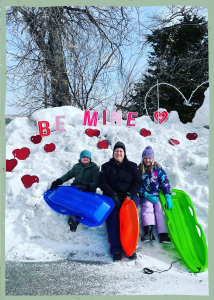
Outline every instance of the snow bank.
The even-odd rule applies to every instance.
[[[32,121],[36,121],[36,123],[39,121],[47,121],[49,122],[51,131],[55,130],[56,128],[56,116],[65,116],[65,118],[60,119],[60,122],[64,122],[65,125],[62,127],[66,129],[70,127],[66,127],[69,125],[73,126],[82,125],[82,124],[84,113],[83,111],[75,107],[69,106],[61,106],[63,107],[49,108],[40,110],[33,113],[32,117]]]
[[[196,112],[194,117],[192,121],[193,124],[196,128],[199,127],[207,125],[209,125],[209,117],[210,113],[209,102],[209,88],[204,92],[205,98],[203,104]]]
[[[208,175],[208,130],[201,126],[208,124],[209,116],[209,89],[205,94],[205,99],[203,105],[198,111],[192,123],[182,124],[179,119],[177,112],[172,110],[167,121],[161,124],[152,121],[149,117],[145,116],[136,119],[134,128],[125,126],[126,122],[121,126],[102,125],[102,120],[99,120],[96,128],[100,130],[100,136],[91,138],[85,134],[85,129],[90,128],[83,125],[83,112],[74,107],[50,108],[33,113],[33,118],[36,122],[43,120],[49,121],[52,131],[51,135],[42,139],[41,143],[35,144],[31,143],[30,136],[38,134],[38,128],[26,118],[16,118],[6,126],[6,159],[13,158],[12,150],[28,147],[30,151],[30,155],[26,160],[20,161],[13,171],[6,174],[6,259],[19,260],[49,261],[65,258],[71,253],[86,253],[88,258],[93,257],[92,252],[105,257],[109,257],[109,248],[105,223],[98,227],[90,228],[80,224],[75,233],[70,232],[67,222],[68,217],[54,212],[46,203],[43,198],[44,192],[50,187],[52,182],[67,172],[78,161],[80,152],[85,149],[91,151],[93,160],[100,166],[111,158],[114,144],[118,141],[122,141],[126,146],[128,158],[138,164],[140,163],[142,152],[146,146],[151,145],[155,152],[156,160],[164,167],[173,188],[184,190],[191,198],[195,208],[198,221],[202,226],[207,240],[208,238],[208,200],[209,196]],[[35,183],[26,190],[21,181],[21,177],[26,174],[39,176],[39,183]],[[142,258],[150,260],[150,252],[139,239],[138,247],[139,257],[138,264]],[[65,116],[64,123],[65,132],[55,132],[55,116]],[[106,138],[109,142],[108,150],[98,149],[97,143]],[[57,147],[53,153],[44,152],[44,144],[54,143]],[[156,241],[157,259],[156,267],[164,267],[158,259],[161,246]],[[186,133],[198,133],[198,139],[190,141],[186,138]],[[143,127],[151,131],[151,136],[145,137],[141,136],[140,131]],[[180,145],[173,146],[168,143],[170,138],[180,140]],[[171,259],[176,254],[176,250],[172,250],[170,254],[166,251]],[[180,265],[181,270],[186,270],[185,265]],[[69,181],[63,185],[70,185]],[[97,192],[102,193],[98,188]]]

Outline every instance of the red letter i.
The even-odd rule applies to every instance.
[[[106,125],[106,110],[103,110],[103,125]]]

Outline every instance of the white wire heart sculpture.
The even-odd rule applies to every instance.
[[[174,86],[168,83],[158,83],[151,87],[147,93],[146,94],[144,102],[144,107],[146,111],[146,112],[148,116],[148,112],[146,106],[146,100],[147,96],[152,89],[157,86],[164,85],[168,85],[174,88],[180,93],[184,100],[184,105],[190,105],[190,101],[192,97],[196,90],[204,84],[209,82],[210,81],[205,81],[207,82],[204,82],[197,87],[191,94],[189,99],[187,100],[185,96],[183,95],[181,91]]]

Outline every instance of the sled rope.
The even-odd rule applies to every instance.
[[[170,268],[166,270],[160,271],[161,270],[156,271],[150,270],[152,269],[144,268],[143,271],[146,275],[147,274],[151,274],[155,272],[160,273],[165,272],[171,269],[173,263],[177,262],[183,259],[179,259],[177,260],[172,262]]]
[[[144,268],[143,270],[144,274],[153,274],[155,272],[160,273],[168,271],[171,269],[173,263],[177,262],[183,259],[179,259],[177,260],[172,262],[169,269],[161,271],[160,270],[156,271],[154,271],[148,268]],[[199,273],[201,269],[202,268],[198,267],[197,266],[198,272],[189,272],[192,273]]]

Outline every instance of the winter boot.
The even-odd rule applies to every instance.
[[[137,258],[137,254],[134,252],[131,256],[127,256],[128,258],[132,260],[136,260]]]
[[[159,242],[162,243],[170,243],[171,241],[171,240],[168,235],[168,233],[161,233],[157,236],[159,236]]]
[[[121,253],[117,253],[113,254],[113,261],[117,261],[121,260]]]
[[[77,222],[74,216],[69,216],[68,223],[70,227],[70,231],[75,232],[77,228],[77,226],[79,222]]]
[[[155,238],[153,234],[153,226],[155,225],[151,225],[147,226],[144,226],[144,232],[145,232],[144,236],[141,237],[141,241],[145,241],[146,242],[155,240]]]

